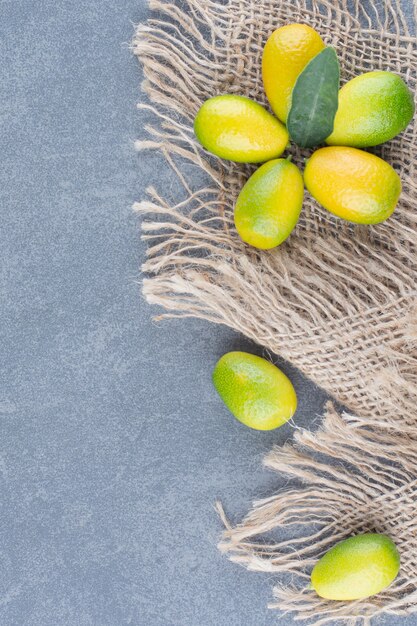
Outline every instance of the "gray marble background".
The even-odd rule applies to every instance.
[[[152,310],[140,297],[138,268],[146,250],[139,240],[138,219],[131,213],[132,202],[142,197],[148,183],[174,194],[176,182],[157,155],[137,156],[132,146],[147,118],[136,111],[141,75],[127,47],[135,24],[147,18],[146,0],[4,0],[0,2],[1,134],[1,301],[0,470],[1,492],[0,539],[0,625],[11,626],[259,626],[275,623],[278,615],[265,609],[275,577],[247,572],[223,558],[215,547],[221,528],[212,505],[220,497],[232,519],[239,520],[254,498],[265,496],[284,485],[283,479],[261,468],[261,458],[273,445],[293,437],[291,424],[271,433],[257,433],[242,426],[227,412],[211,386],[211,371],[218,357],[231,349],[260,350],[225,328],[190,320],[156,324],[151,321]],[[326,396],[284,363],[301,400],[295,423],[315,428]],[[286,615],[279,624],[292,624],[292,618]]]

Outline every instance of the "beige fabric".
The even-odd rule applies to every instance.
[[[233,206],[239,190],[254,167],[225,162],[207,154],[198,144],[191,129],[195,113],[206,98],[221,93],[240,93],[266,104],[260,73],[262,48],[269,34],[280,25],[296,21],[306,22],[318,30],[326,43],[334,46],[339,54],[343,81],[369,69],[389,69],[403,75],[412,90],[416,91],[417,49],[414,24],[406,23],[399,0],[379,2],[351,0],[188,0],[172,3],[151,0],[152,17],[137,29],[133,46],[143,65],[148,102],[139,106],[151,109],[156,120],[136,147],[161,151],[177,175],[178,184],[176,205],[165,200],[158,189],[150,189],[148,198],[134,206],[143,215],[142,228],[149,245],[143,290],[148,301],[166,309],[160,317],[198,317],[227,325],[286,358],[360,418],[329,418],[325,430],[329,437],[336,426],[343,442],[355,432],[366,459],[377,453],[375,468],[390,450],[413,451],[408,441],[417,438],[416,402],[417,398],[417,289],[415,283],[417,263],[417,228],[416,133],[414,125],[388,144],[374,150],[394,166],[403,180],[403,194],[394,216],[386,224],[370,227],[354,226],[332,217],[306,195],[301,219],[295,231],[284,244],[272,252],[260,252],[243,245],[233,227]],[[365,485],[356,478],[346,499],[341,495],[342,477],[324,461],[321,470],[332,473],[328,489],[315,479],[315,461],[302,477],[307,484],[306,491],[292,491],[293,517],[303,524],[313,488],[320,520],[333,493],[331,525],[327,528],[329,543],[361,526],[385,529],[405,543],[402,530],[391,528],[387,510],[361,507],[356,521],[337,526],[354,509],[353,502],[374,499],[373,488],[361,495]],[[336,610],[306,591],[298,595],[286,588],[277,594],[277,606],[295,609],[300,617],[317,618],[317,611],[331,617],[335,611],[349,616],[383,610],[413,610],[417,575],[409,552],[405,551],[402,583],[366,605],[338,604]],[[225,544],[251,568],[291,571],[289,556],[278,557],[287,544],[275,546],[274,558],[261,559],[255,545],[237,542],[240,526]],[[394,520],[403,515],[403,499],[392,496],[399,485],[387,469],[371,474],[374,461],[369,460],[370,481],[377,484],[382,499],[390,499]],[[411,543],[417,529],[410,511],[416,499],[413,474],[414,456],[404,458],[403,487],[410,505],[406,525]],[[326,543],[307,549],[310,561],[304,562],[299,552],[297,572],[307,571]],[[300,455],[296,449],[285,449],[286,472],[296,474]],[[262,512],[273,510],[262,507],[254,513],[256,535],[268,526]],[[338,446],[336,460],[350,464],[352,450]],[[310,153],[292,146],[290,151],[299,166]],[[304,433],[312,450],[320,448],[322,437]],[[280,526],[282,517],[278,512],[269,525]],[[274,497],[278,511],[287,494]],[[283,453],[276,450],[270,458],[278,460]],[[366,475],[368,465],[359,466]],[[312,543],[309,534],[303,541]],[[371,427],[372,435],[363,435]]]
[[[309,11],[300,3],[271,0],[231,0],[226,3],[189,0],[182,11],[170,4],[151,2],[159,17],[138,28],[134,46],[144,65],[146,90],[160,120],[149,131],[152,138],[139,143],[138,148],[159,148],[177,169],[181,200],[177,206],[171,206],[151,190],[151,198],[136,205],[136,210],[148,214],[142,229],[150,244],[149,257],[143,268],[151,277],[144,281],[144,292],[149,302],[161,305],[177,316],[191,315],[226,324],[292,361],[308,376],[356,412],[406,428],[413,427],[417,380],[414,365],[416,355],[415,286],[417,228],[416,195],[416,138],[414,126],[378,151],[400,172],[404,188],[400,205],[388,223],[372,227],[354,226],[332,217],[306,195],[304,209],[296,232],[279,248],[271,252],[258,252],[245,246],[236,235],[232,220],[233,204],[240,189],[252,168],[211,158],[198,145],[192,133],[192,119],[204,99],[223,92],[241,93],[265,103],[260,72],[260,57],[265,39],[274,28],[289,21],[308,21],[339,51],[343,80],[367,69],[389,69],[402,73],[412,89],[416,87],[417,47],[398,11],[385,2],[387,14],[374,24],[377,30],[361,30],[358,19],[362,3],[356,3],[356,17],[325,2],[315,2]],[[292,148],[296,162],[301,165],[309,152]],[[197,169],[205,176],[186,176]]]

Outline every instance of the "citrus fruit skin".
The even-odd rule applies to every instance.
[[[297,78],[309,61],[323,49],[325,45],[318,33],[312,28],[306,24],[294,23],[279,28],[273,32],[265,44],[262,60],[262,74],[265,93],[274,112],[281,121],[286,122],[291,103],[291,94]]]
[[[325,141],[330,145],[344,145],[356,147],[368,147],[377,145],[390,140],[405,129],[413,117],[415,108],[412,94],[400,76],[386,71],[373,71],[356,77],[344,85],[339,92],[339,104],[335,119],[333,132]]]
[[[297,398],[293,385],[284,373],[268,361],[258,356],[243,352],[235,351],[226,354],[220,358],[214,369],[212,378],[216,389],[226,406],[239,421],[251,428],[264,431],[274,429],[282,425],[294,415],[297,405]]]
[[[309,192],[322,206],[335,215],[348,221],[363,224],[377,224],[387,219],[393,212],[401,192],[401,182],[399,176],[387,162],[372,154],[350,147],[331,147],[320,148],[314,153],[307,162],[304,173],[304,182]]]
[[[326,553],[318,562],[312,571],[311,580],[312,587],[320,597],[332,600],[353,600],[370,597],[380,592],[391,584],[398,574],[400,565],[400,558],[397,548],[389,537],[381,534],[367,533],[349,538],[337,544]]]
[[[202,106],[198,112],[194,123],[194,131],[199,142],[210,152],[224,159],[240,162],[246,162],[261,163],[280,156],[288,144],[289,136],[285,126],[274,117],[259,104],[243,96],[231,95],[222,95],[208,99]]]
[[[302,206],[304,187],[303,179],[299,170],[294,164],[285,159],[277,159],[264,164],[252,175],[241,190],[236,203],[234,217],[236,228],[242,240],[251,245],[261,249],[269,249],[279,245],[288,237],[298,221]]]

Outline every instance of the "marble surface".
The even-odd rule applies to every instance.
[[[277,616],[266,609],[275,577],[250,573],[228,562],[215,548],[221,527],[212,504],[220,497],[232,519],[238,521],[253,501],[284,485],[282,478],[261,468],[262,457],[272,446],[293,437],[291,424],[274,433],[258,433],[245,428],[232,418],[211,388],[211,371],[219,355],[232,349],[260,350],[227,329],[192,320],[156,324],[151,321],[152,310],[139,294],[139,267],[145,252],[131,207],[150,182],[169,192],[176,182],[157,155],[137,156],[132,146],[147,118],[136,111],[141,75],[128,47],[134,25],[147,17],[145,0],[38,0],[6,0],[0,3],[2,93],[1,102],[2,166],[0,172],[2,222],[0,230],[1,282],[0,478],[1,482],[0,551],[0,623],[8,626],[259,626],[275,623]],[[318,423],[326,395],[284,363],[301,399],[295,423],[314,427]],[[283,616],[280,625],[292,624],[292,616]]]

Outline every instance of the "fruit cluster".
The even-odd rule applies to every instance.
[[[401,181],[394,169],[381,158],[359,149],[375,146],[391,139],[404,130],[414,116],[414,99],[401,77],[386,71],[371,71],[353,78],[339,90],[339,66],[335,50],[326,46],[317,32],[305,24],[290,24],[277,29],[269,38],[263,51],[262,74],[265,91],[276,118],[256,102],[238,95],[220,95],[207,100],[197,113],[194,126],[196,137],[206,149],[219,157],[238,162],[263,164],[247,181],[237,199],[234,214],[236,229],[243,241],[259,249],[271,249],[281,244],[290,234],[298,220],[302,207],[304,184],[310,193],[322,206],[333,214],[348,221],[363,224],[377,224],[387,219],[394,210],[401,192]],[[303,178],[298,167],[289,159],[278,158],[286,148],[290,138],[301,147],[313,147],[325,142],[329,146],[318,149],[307,161]]]

